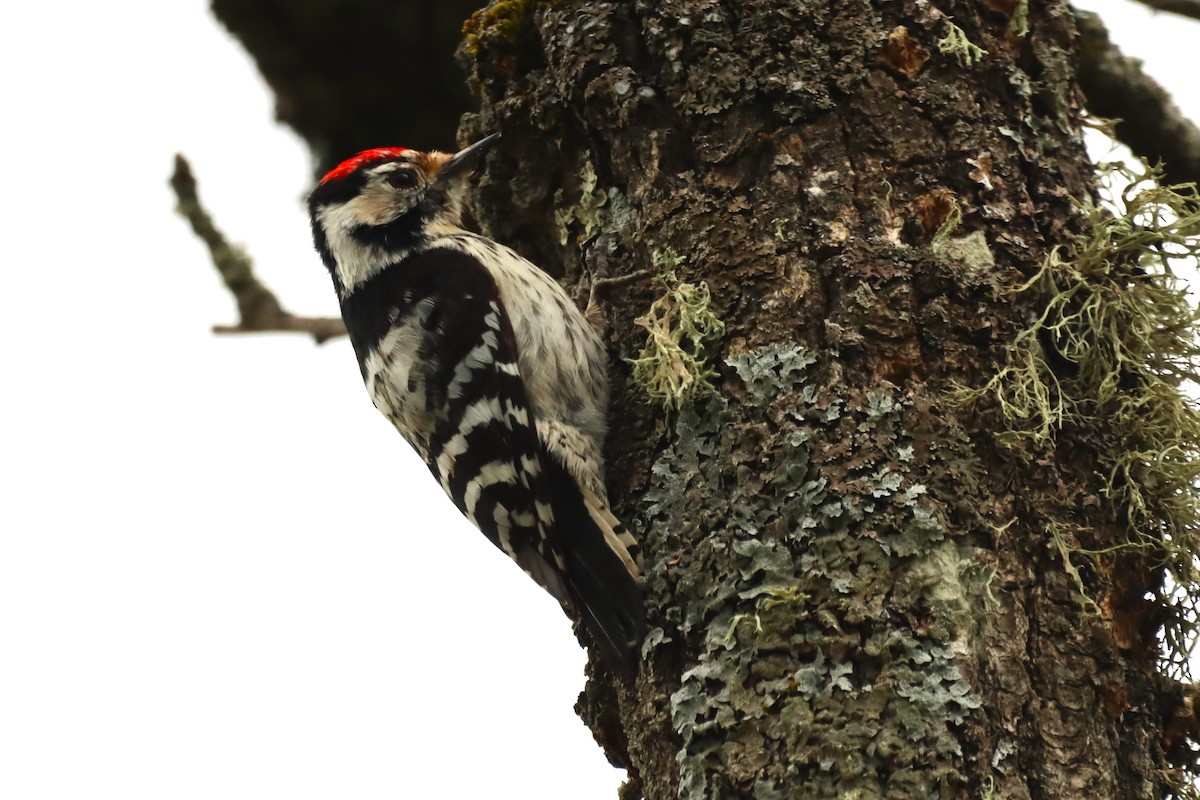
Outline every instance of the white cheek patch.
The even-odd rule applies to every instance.
[[[316,212],[317,219],[327,236],[343,236],[350,230],[357,226],[358,222],[355,214],[353,201],[329,205],[324,205],[318,208]]]
[[[358,286],[373,277],[395,260],[395,255],[379,247],[362,243],[352,236],[350,232],[363,225],[375,225],[387,223],[396,216],[394,206],[377,195],[360,195],[349,202],[320,208],[317,212],[317,219],[325,233],[331,252],[335,254],[335,267],[338,279],[344,288],[344,293],[349,294]]]

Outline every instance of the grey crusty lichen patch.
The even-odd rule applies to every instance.
[[[961,237],[947,237],[941,240],[935,239],[931,244],[931,249],[934,253],[956,265],[962,273],[964,282],[977,281],[994,269],[995,259],[984,232],[977,230]]]
[[[971,684],[965,632],[970,624],[967,582],[974,571],[970,553],[951,538],[927,486],[914,478],[916,444],[907,427],[913,404],[889,388],[837,396],[817,379],[817,355],[800,346],[762,348],[726,359],[737,376],[736,397],[712,396],[679,412],[673,441],[654,466],[645,519],[657,553],[691,549],[686,572],[672,572],[665,559],[646,576],[651,593],[671,592],[681,601],[671,624],[683,635],[702,642],[700,662],[686,672],[671,699],[671,720],[684,745],[677,754],[681,799],[720,798],[744,791],[764,799],[790,797],[802,785],[807,796],[930,798],[960,781],[962,749],[955,731],[981,703]],[[754,463],[723,462],[715,454],[737,452],[730,437],[754,437],[764,445]],[[918,630],[894,622],[887,609],[891,605],[926,608],[931,619]],[[719,555],[733,553],[734,574],[718,574]],[[670,638],[658,630],[647,646],[648,653]]]

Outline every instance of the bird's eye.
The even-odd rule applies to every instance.
[[[404,169],[394,171],[388,174],[386,180],[392,186],[399,189],[404,189],[411,188],[416,185],[417,181],[415,173],[411,170]]]

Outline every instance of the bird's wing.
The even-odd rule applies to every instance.
[[[639,586],[609,542],[611,512],[594,513],[595,498],[542,443],[520,369],[515,335],[492,278],[484,266],[469,254],[450,248],[436,248],[408,257],[390,279],[395,285],[375,288],[398,307],[373,309],[370,317],[392,319],[388,331],[375,334],[373,340],[391,345],[377,356],[368,335],[356,347],[362,357],[388,366],[384,386],[371,389],[377,403],[414,444],[445,491],[464,515],[564,606],[578,613],[612,664],[628,673],[637,668],[632,646],[645,628]],[[381,371],[364,365],[369,385],[378,384]]]

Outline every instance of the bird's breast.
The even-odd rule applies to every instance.
[[[430,334],[419,306],[396,321],[386,334],[366,352],[363,364],[364,380],[373,403],[424,456],[429,439],[444,414],[443,403],[430,395],[435,387],[431,385],[428,360],[422,357],[422,346]]]

